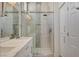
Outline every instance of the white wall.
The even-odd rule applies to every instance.
[[[55,14],[54,12],[54,56],[59,56],[59,21],[58,14],[58,10]]]
[[[59,40],[59,24],[60,26],[59,21],[59,12],[58,7],[58,3],[54,3],[54,56],[57,56],[55,57],[59,56],[59,45],[60,47],[59,43],[60,45]]]

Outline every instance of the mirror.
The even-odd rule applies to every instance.
[[[27,6],[27,2],[26,5],[26,12],[24,9],[25,6],[23,5],[26,3],[22,2],[3,2],[5,3],[0,2],[1,6],[2,10],[1,8],[2,12],[1,10],[0,13],[1,11],[3,16],[0,17],[0,38],[9,37],[10,39],[22,37],[21,36],[29,37],[27,36],[32,36],[33,29],[32,18],[30,11],[32,9],[29,9],[30,4],[28,2],[28,9]]]
[[[3,4],[2,9],[3,7],[2,11],[3,9],[3,15],[4,16],[0,17],[0,36],[1,38],[8,37],[11,39],[15,37],[16,36],[18,36],[19,32],[19,19],[17,5],[16,4],[18,3],[12,2],[13,3],[9,2],[11,3],[7,2],[3,2]],[[2,3],[2,2],[0,2],[1,5]],[[1,10],[0,12],[2,12]]]

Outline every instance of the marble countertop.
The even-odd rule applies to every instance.
[[[4,38],[0,38],[0,43],[10,40],[9,37],[2,37]]]
[[[17,39],[15,38],[16,39],[11,39],[2,43],[0,43],[0,53],[1,51],[0,56],[1,57],[12,57],[16,55],[25,45],[29,43],[30,40],[31,42],[32,38],[33,37],[22,37]]]

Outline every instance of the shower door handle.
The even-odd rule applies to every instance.
[[[69,32],[67,32],[67,36],[69,36]]]
[[[64,38],[64,44],[65,42],[65,36]]]
[[[79,7],[76,7],[76,10],[79,10]]]

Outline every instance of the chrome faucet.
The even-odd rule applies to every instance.
[[[10,35],[10,39],[12,39],[16,37],[14,36],[16,35],[12,34]]]
[[[19,35],[13,34],[11,34],[10,39],[19,38]]]

